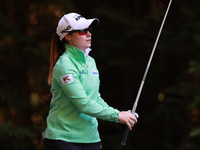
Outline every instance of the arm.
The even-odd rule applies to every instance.
[[[59,69],[60,67],[56,69],[54,69],[54,77],[56,77],[55,79],[59,84],[62,89],[66,95],[71,101],[79,111],[85,114],[102,119],[111,121],[115,121],[118,119],[118,115],[119,111],[118,110],[108,106],[108,105],[104,103],[104,106],[100,105],[102,104],[102,101],[90,99],[87,95],[85,91],[85,90],[80,82],[78,75],[79,72],[72,67],[72,69],[69,69],[69,63],[68,65],[68,69]],[[68,80],[71,81],[66,84],[63,84],[62,79],[63,78],[67,79],[67,75],[70,75],[71,78]]]
[[[104,107],[109,107],[109,106],[101,97],[100,93],[98,93],[97,103]]]

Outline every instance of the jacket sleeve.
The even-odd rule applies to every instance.
[[[100,93],[98,93],[97,102],[99,104],[104,107],[109,107],[109,106],[101,97]]]
[[[78,70],[76,70],[73,66],[73,64],[70,68],[70,64],[66,64],[68,65],[67,69],[62,69],[66,67],[62,66],[55,68],[54,69],[53,75],[55,80],[57,81],[62,89],[66,95],[72,102],[79,111],[90,116],[92,116],[101,119],[111,121],[116,121],[118,118],[119,110],[113,108],[109,106],[100,98],[100,95],[98,96],[99,98],[96,100],[91,99],[87,96],[85,91],[80,82],[78,75]]]

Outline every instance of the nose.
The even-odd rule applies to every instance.
[[[92,35],[88,30],[86,36],[88,37]]]

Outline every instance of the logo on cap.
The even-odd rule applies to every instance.
[[[60,32],[60,33],[64,34],[62,33],[66,33],[70,31],[67,31],[71,29],[71,26],[69,24],[65,29]]]
[[[76,21],[80,20],[81,18],[85,18],[83,16],[79,15],[75,15],[74,17]]]

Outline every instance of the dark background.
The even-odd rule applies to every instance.
[[[50,100],[51,96],[49,91],[50,87],[47,83],[47,79],[49,68],[49,51],[51,39],[56,29],[58,20],[65,14],[71,12],[77,12],[88,18],[98,17],[100,21],[100,26],[93,28],[93,36],[91,56],[95,58],[100,73],[101,85],[100,91],[105,101],[110,105],[120,110],[125,110],[132,109],[144,72],[169,1],[165,0],[101,0],[97,1],[91,0],[84,1],[66,0],[5,0],[0,2],[0,75],[0,150],[43,150],[41,133],[46,127],[46,117],[48,113]],[[103,150],[200,150],[200,144],[200,44],[200,0],[174,0],[172,4],[152,61],[138,105],[137,112],[140,116],[138,123],[130,133],[125,147],[120,145],[121,140],[125,129],[125,125],[99,120],[99,129],[101,136],[103,146]]]

